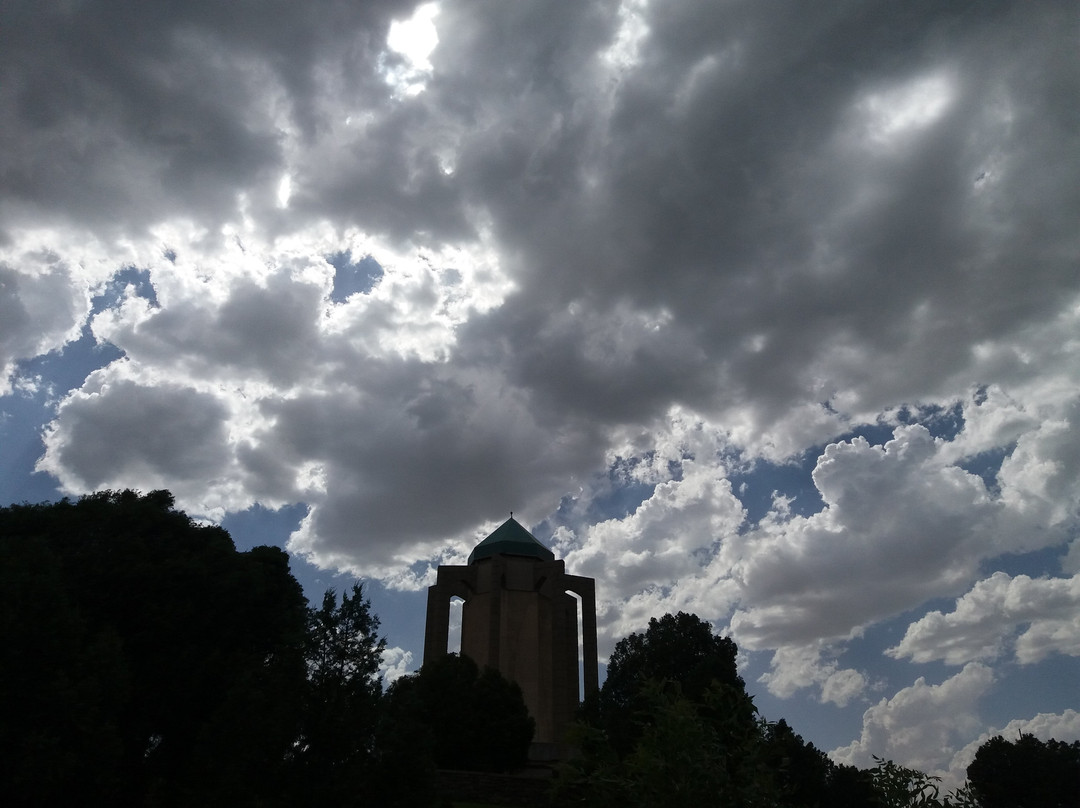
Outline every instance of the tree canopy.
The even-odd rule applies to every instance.
[[[1008,741],[999,735],[988,740],[979,748],[967,771],[970,787],[982,808],[1075,808],[1080,805],[1080,740],[1069,743],[1056,740],[1043,741],[1030,734],[1021,734],[1016,741]]]
[[[5,707],[0,724],[0,773],[6,805],[23,805],[274,806],[326,803],[341,805],[438,805],[433,778],[435,764],[471,769],[503,770],[523,764],[533,728],[519,689],[492,670],[479,672],[469,659],[446,659],[401,682],[390,699],[383,691],[379,667],[385,645],[379,622],[359,583],[340,595],[328,590],[318,606],[309,607],[281,549],[266,546],[239,553],[224,529],[199,524],[175,509],[169,492],[105,491],[71,501],[0,508],[0,692]],[[456,712],[465,716],[456,727],[448,719]]]
[[[607,676],[603,689],[604,699],[612,708],[626,707],[647,680],[678,682],[682,693],[689,698],[698,700],[713,683],[718,682],[738,688],[745,687],[736,667],[737,646],[730,638],[715,635],[710,624],[696,615],[680,612],[650,619],[646,632],[632,634],[617,643],[608,663]]]
[[[594,722],[602,726],[619,754],[628,754],[640,736],[643,725],[639,719],[648,702],[643,697],[650,683],[667,683],[677,686],[680,696],[700,705],[710,687],[725,686],[745,695],[745,684],[737,672],[736,661],[737,648],[732,639],[714,635],[711,625],[694,614],[681,613],[651,619],[645,632],[632,634],[617,643],[609,659],[606,679],[594,703],[587,708]]]
[[[294,739],[298,707],[288,694],[303,690],[306,602],[281,549],[264,547],[238,554],[225,530],[199,525],[172,508],[172,495],[158,490],[144,496],[127,491],[101,493],[48,505],[24,505],[0,509],[0,550],[4,579],[0,591],[0,622],[8,639],[0,653],[0,685],[14,707],[0,727],[0,755],[8,796],[40,803],[79,793],[79,804],[135,804],[149,800],[164,805],[244,801],[273,788],[279,762]]]
[[[298,732],[291,754],[295,790],[303,795],[305,801],[347,804],[377,778],[376,734],[380,718],[382,686],[378,668],[386,642],[378,633],[380,622],[373,612],[360,584],[355,585],[339,599],[333,589],[326,591],[320,606],[308,610],[304,651],[307,677]]]
[[[737,649],[733,640],[715,635],[710,624],[695,615],[680,613],[651,619],[645,633],[633,634],[617,643],[608,665],[608,676],[594,703],[586,706],[577,734],[583,757],[572,763],[562,788],[564,800],[587,805],[670,806],[696,804],[723,806],[772,805],[779,794],[779,784],[767,770],[762,724],[735,665]]]
[[[449,654],[425,664],[417,674],[399,679],[389,688],[390,712],[394,720],[405,725],[420,725],[425,729],[419,734],[434,763],[441,768],[502,772],[519,768],[525,764],[535,725],[528,712],[520,687],[491,667],[481,671],[470,657]]]
[[[379,667],[386,642],[361,584],[340,595],[328,590],[318,606],[308,606],[283,550],[266,546],[238,553],[227,533],[175,511],[168,491],[95,493],[73,501],[0,508],[0,693],[0,774],[6,804],[20,805],[277,806],[312,804],[399,806],[440,805],[435,768],[504,772],[524,766],[534,727],[518,685],[462,656],[446,655],[383,690]],[[761,718],[736,668],[737,647],[696,615],[682,613],[651,619],[646,630],[617,642],[603,687],[583,708],[574,739],[581,753],[560,772],[554,804],[600,806],[785,806],[789,808],[1075,808],[1080,794],[1080,742],[995,737],[982,744],[968,770],[968,786],[942,797],[937,778],[881,758],[869,772],[835,764],[783,722]]]

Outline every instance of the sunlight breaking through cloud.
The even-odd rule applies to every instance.
[[[601,654],[664,611],[695,611],[739,644],[755,694],[782,715],[789,704],[811,717],[819,747],[918,762],[922,740],[961,749],[990,726],[1076,708],[1062,680],[1080,665],[1071,613],[1080,567],[1080,211],[1080,136],[1062,100],[1080,96],[1076,14],[1053,0],[1016,4],[888,3],[848,6],[586,0],[574,3],[280,3],[273,15],[203,3],[63,3],[45,0],[14,20],[0,62],[0,444],[5,448],[0,490],[9,501],[79,494],[98,487],[168,488],[195,517],[265,514],[274,541],[322,580],[341,572],[367,577],[402,637],[388,671],[419,651],[411,614],[438,564],[465,560],[472,545],[510,509],[599,588]],[[914,726],[959,691],[972,722]]]
[[[404,64],[399,67],[386,69],[386,80],[398,92],[407,96],[413,96],[423,92],[433,69],[429,57],[438,44],[439,39],[435,21],[439,14],[439,3],[426,3],[418,6],[411,17],[405,20],[395,20],[391,23],[387,39],[387,47],[404,58]]]

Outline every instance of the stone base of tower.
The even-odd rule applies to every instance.
[[[540,766],[509,774],[440,770],[436,776],[438,792],[445,800],[457,802],[469,802],[493,805],[510,805],[525,808],[548,808],[551,804],[551,789],[553,770],[549,767]]]
[[[530,746],[528,753],[528,761],[532,764],[549,764],[567,760],[574,756],[573,751],[566,743],[550,743],[534,741]]]

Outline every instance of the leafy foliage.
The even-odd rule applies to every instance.
[[[348,802],[373,775],[375,760],[375,732],[378,725],[382,688],[378,672],[385,641],[378,633],[379,623],[363,593],[362,585],[354,584],[351,593],[343,593],[340,604],[333,589],[326,591],[320,608],[308,610],[304,655],[307,677],[300,732],[291,758],[304,800]]]
[[[638,743],[627,757],[621,759],[607,749],[595,730],[582,726],[581,732],[591,734],[592,749],[586,744],[584,758],[571,764],[561,785],[561,801],[596,806],[654,806],[658,807],[694,805],[737,806],[771,805],[776,796],[774,783],[762,766],[760,735],[737,717],[740,707],[747,707],[744,697],[719,683],[704,694],[700,705],[684,697],[677,686],[652,681],[645,685],[640,700],[648,706],[638,715],[644,724]],[[729,716],[726,721],[715,721],[716,714]]]
[[[738,649],[731,639],[714,635],[710,625],[695,615],[681,612],[651,619],[645,633],[634,633],[617,643],[608,663],[607,677],[595,702],[586,708],[590,721],[604,728],[620,756],[628,754],[636,744],[644,726],[639,717],[651,706],[641,700],[650,682],[677,682],[682,696],[699,704],[713,683],[722,683],[742,693],[746,688],[738,674],[735,659]]]
[[[870,772],[873,785],[877,793],[877,805],[893,808],[980,808],[980,803],[969,787],[961,787],[944,796],[940,795],[940,778],[895,763],[875,756],[876,765]]]
[[[5,579],[0,604],[0,624],[11,631],[0,658],[0,682],[6,697],[20,705],[0,729],[2,777],[14,802],[41,804],[44,795],[78,797],[78,804],[220,804],[251,800],[274,792],[282,758],[294,738],[298,711],[288,694],[302,691],[305,602],[299,586],[289,573],[287,555],[274,547],[237,554],[228,535],[219,528],[199,526],[173,508],[169,492],[104,492],[50,505],[26,505],[0,509],[0,544]]]
[[[15,804],[57,804],[82,788],[107,798],[120,795],[119,776],[123,750],[119,724],[121,708],[127,696],[127,673],[118,637],[105,627],[89,625],[69,598],[57,558],[45,541],[32,536],[19,541],[0,540],[0,637],[0,694],[4,699],[3,718],[0,722],[0,778],[4,783],[5,799]]]
[[[447,655],[423,666],[418,674],[399,679],[390,687],[390,712],[393,720],[423,738],[422,744],[434,763],[441,768],[486,771],[508,771],[522,767],[526,761],[535,726],[529,715],[520,687],[490,667],[481,672],[468,656]]]
[[[764,725],[764,740],[767,765],[777,779],[784,805],[813,807],[827,805],[831,808],[858,808],[877,804],[878,797],[868,774],[852,767],[837,765],[811,743],[806,742],[782,720]]]
[[[1042,741],[1030,734],[1021,734],[1015,743],[998,736],[990,739],[979,748],[967,771],[970,787],[982,808],[1059,808],[1080,806],[1080,740],[1069,743],[1054,740]]]
[[[917,770],[901,766],[890,760],[874,757],[876,764],[871,771],[873,785],[877,791],[883,805],[892,808],[921,808],[925,806],[940,806],[939,787],[940,778],[927,775]]]
[[[745,685],[737,672],[736,661],[737,648],[732,639],[714,635],[710,624],[696,615],[680,612],[651,619],[646,632],[632,634],[617,644],[610,658],[603,691],[606,702],[615,708],[627,707],[646,681],[678,681],[684,696],[693,700],[700,699],[715,681],[741,688]]]
[[[587,706],[576,734],[583,756],[567,765],[559,784],[560,801],[591,806],[663,806],[690,805],[739,806],[774,805],[779,796],[781,786],[768,768],[763,725],[735,667],[736,646],[730,639],[714,636],[710,625],[694,615],[681,613],[651,620],[645,634],[634,634],[617,644],[608,666],[608,677],[595,703]]]
[[[174,509],[170,493],[101,492],[74,501],[0,508],[0,693],[5,703],[0,729],[0,772],[6,805],[278,806],[312,804],[403,806],[436,805],[435,767],[504,772],[524,765],[534,728],[519,688],[495,671],[450,654],[383,690],[378,672],[385,641],[360,584],[340,596],[329,590],[318,607],[308,608],[283,551],[265,546],[240,554],[221,528],[201,526]],[[695,615],[682,613],[651,620],[646,631],[618,642],[601,692],[585,706],[575,730],[580,756],[566,764],[557,784],[557,804],[599,806],[783,806],[791,808],[1008,808],[1077,806],[1080,793],[1080,742],[993,738],[981,746],[968,770],[969,785],[942,797],[937,778],[880,758],[869,772],[835,764],[785,724],[762,721],[736,669],[736,645]]]

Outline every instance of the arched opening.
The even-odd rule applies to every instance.
[[[450,600],[448,631],[447,634],[447,653],[457,654],[460,655],[461,649],[462,627],[462,617],[464,600],[457,596],[452,596]]]
[[[578,672],[577,670],[577,694],[579,703],[584,700],[584,670],[585,656],[584,651],[583,598],[577,593],[566,589],[566,593],[575,599],[577,603],[576,610],[577,622],[576,631]]]

